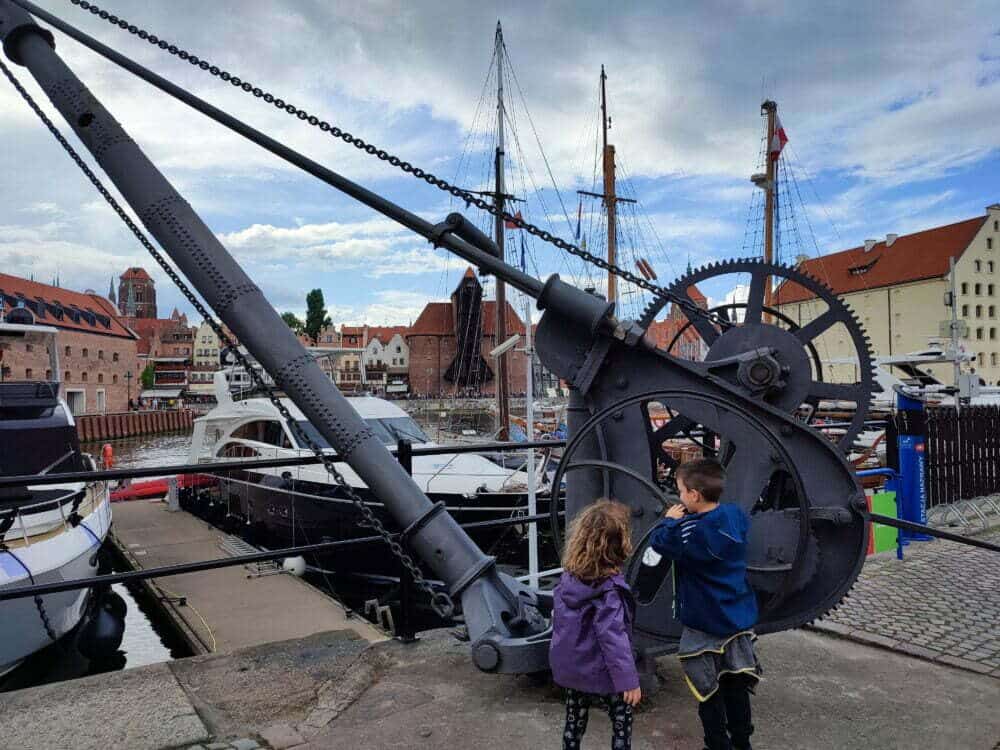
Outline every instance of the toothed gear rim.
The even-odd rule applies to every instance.
[[[669,292],[687,297],[689,287],[716,277],[733,274],[747,274],[751,276],[750,293],[746,304],[747,319],[738,325],[734,324],[721,333],[711,323],[707,315],[699,316],[680,308],[690,323],[709,347],[708,361],[733,354],[732,347],[726,343],[727,335],[735,329],[741,329],[742,350],[774,345],[789,334],[799,338],[804,355],[810,343],[839,322],[847,329],[859,366],[860,380],[853,384],[812,381],[812,373],[792,372],[789,380],[810,381],[808,393],[797,404],[794,393],[777,398],[772,395],[764,398],[770,404],[794,413],[804,403],[817,403],[821,400],[850,401],[857,405],[846,431],[835,442],[844,454],[850,453],[872,408],[875,364],[869,341],[857,317],[846,303],[820,280],[793,267],[748,258],[716,262],[698,269],[676,280],[670,287]],[[768,277],[776,277],[802,286],[828,306],[820,315],[800,328],[788,329],[762,322],[764,280]],[[669,300],[658,298],[649,303],[639,320],[640,325],[648,329]],[[794,370],[799,370],[808,359],[804,356],[786,364]]]

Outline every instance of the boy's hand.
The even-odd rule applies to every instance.
[[[623,699],[625,703],[633,707],[638,705],[641,700],[642,695],[641,693],[641,689],[637,687],[637,688],[623,692]]]
[[[668,508],[663,517],[677,520],[681,519],[685,514],[685,509],[683,505],[679,504],[676,504]]]

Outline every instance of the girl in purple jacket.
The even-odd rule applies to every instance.
[[[566,722],[563,737],[563,750],[579,750],[587,726],[589,706],[600,702],[607,710],[613,727],[612,750],[627,750],[631,747],[632,709],[642,699],[631,643],[631,630],[634,608],[631,592],[621,573],[621,567],[632,552],[630,537],[630,515],[627,506],[607,500],[600,500],[585,508],[571,523],[563,559],[564,571],[554,593],[553,632],[550,650],[550,664],[555,682],[566,689]]]

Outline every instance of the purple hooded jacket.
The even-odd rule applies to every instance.
[[[564,571],[554,593],[553,632],[550,648],[550,665],[554,680],[560,686],[596,694],[620,693],[640,687],[631,644],[631,634],[634,606],[630,590],[620,573],[590,586]]]

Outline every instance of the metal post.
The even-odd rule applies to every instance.
[[[167,511],[174,512],[180,511],[178,491],[178,477],[175,475],[168,478],[167,483],[167,494],[166,499]]]
[[[525,351],[527,363],[526,382],[526,436],[529,444],[534,443],[533,376],[533,349],[530,299],[525,296]],[[538,532],[536,522],[530,522],[528,525],[529,587],[537,589],[539,585]],[[537,514],[535,463],[534,447],[529,447],[527,453],[528,516],[533,516]],[[558,493],[552,492],[553,498],[550,502],[554,502]]]
[[[396,638],[404,643],[414,643],[417,639],[414,621],[413,577],[406,566],[399,565],[401,571],[399,579],[400,615],[396,628]],[[397,460],[408,475],[412,476],[412,442],[401,438],[397,444]],[[401,543],[408,549],[405,538]]]

